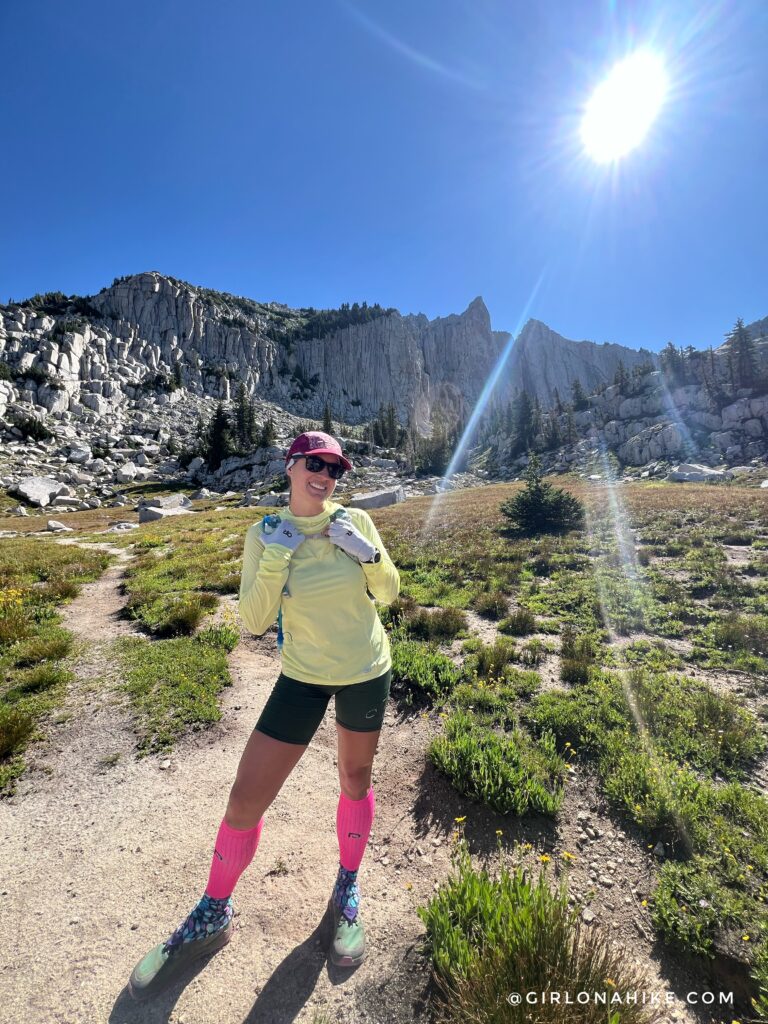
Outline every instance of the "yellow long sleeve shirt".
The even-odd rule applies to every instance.
[[[373,522],[366,510],[351,508],[346,510],[357,529],[380,549],[381,561],[375,564],[359,564],[325,536],[308,536],[320,533],[330,521],[331,514],[341,506],[327,499],[323,513],[309,517],[294,516],[288,509],[280,509],[281,519],[294,523],[306,538],[293,553],[283,545],[264,544],[260,538],[261,519],[246,532],[239,600],[240,615],[248,630],[261,635],[274,623],[281,607],[283,631],[282,670],[286,676],[303,682],[330,685],[345,685],[364,681],[384,674],[392,665],[388,638],[379,618],[373,598],[388,605],[398,596],[400,577],[385,548]]]

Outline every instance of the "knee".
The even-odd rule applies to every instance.
[[[371,784],[371,763],[360,765],[346,765],[339,763],[339,779],[342,791],[349,799],[356,800],[362,799],[366,796]]]
[[[238,779],[231,788],[225,816],[225,820],[230,827],[242,829],[253,828],[258,822],[267,808],[261,805],[253,792]]]

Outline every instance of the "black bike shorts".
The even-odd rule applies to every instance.
[[[382,726],[391,684],[391,669],[377,678],[357,683],[338,686],[306,683],[289,678],[281,672],[255,726],[257,730],[284,742],[308,745],[324,717],[331,696],[335,695],[336,722],[349,730],[363,732],[376,731]]]

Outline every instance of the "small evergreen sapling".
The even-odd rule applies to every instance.
[[[584,518],[584,507],[581,501],[560,488],[556,488],[542,478],[541,461],[537,455],[532,454],[525,472],[526,487],[512,498],[501,504],[500,510],[512,523],[518,532],[527,534],[563,532],[581,525]]]

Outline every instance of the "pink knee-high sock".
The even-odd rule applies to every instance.
[[[340,863],[347,870],[357,870],[363,858],[375,813],[375,797],[372,785],[365,797],[359,800],[351,800],[341,791],[337,811],[337,834],[340,852]]]
[[[210,871],[208,883],[205,891],[208,896],[219,899],[227,898],[231,895],[240,876],[250,863],[257,849],[264,821],[263,816],[254,828],[246,830],[234,829],[222,819],[217,836]]]

